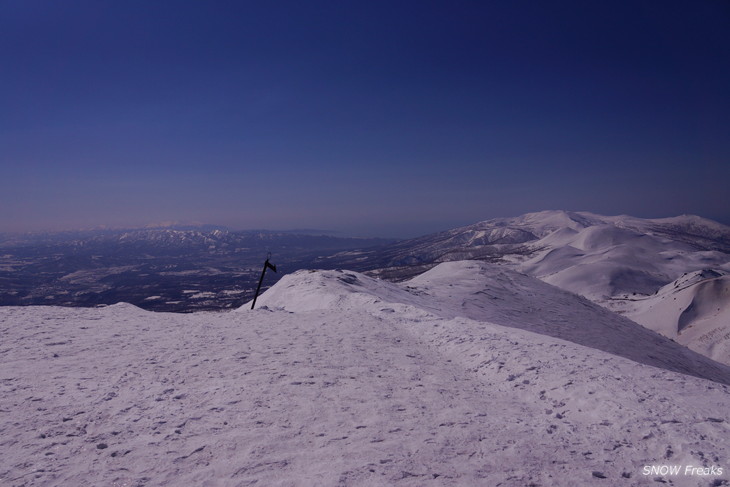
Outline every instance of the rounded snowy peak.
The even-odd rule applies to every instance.
[[[383,301],[412,304],[414,297],[396,284],[370,277],[361,273],[339,270],[301,270],[285,276],[258,298],[257,308],[281,309],[293,312],[303,312],[317,310],[339,310],[357,308]],[[250,302],[239,308],[243,312],[251,307]]]
[[[564,229],[569,229],[578,231],[591,226],[605,224],[607,223],[606,218],[589,212],[576,212],[561,210],[547,210],[544,211],[528,213],[517,217],[505,218],[500,218],[483,221],[468,227],[462,227],[463,229],[474,227],[481,229],[499,227],[504,227],[522,230],[534,234],[538,239],[546,236],[553,232]]]

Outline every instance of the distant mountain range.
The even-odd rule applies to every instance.
[[[219,310],[238,306],[252,296],[261,272],[261,267],[269,252],[280,272],[268,274],[263,289],[275,283],[281,275],[302,268],[311,267],[314,260],[342,250],[382,245],[393,240],[351,238],[273,231],[254,231],[234,232],[223,229],[175,229],[166,227],[123,230],[99,230],[6,236],[0,239],[0,305],[37,305],[90,306],[128,302],[149,310],[165,311]]]

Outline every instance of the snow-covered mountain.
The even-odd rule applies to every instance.
[[[366,270],[380,268],[370,274],[396,280],[412,277],[441,262],[474,259],[505,265],[582,296],[636,321],[714,359],[730,365],[730,321],[726,318],[730,303],[730,293],[725,276],[730,273],[730,227],[692,215],[658,219],[643,219],[626,216],[608,217],[585,212],[544,211],[513,218],[495,219],[398,243],[376,251],[342,255],[326,260],[337,262],[344,267]],[[694,276],[691,282],[684,283],[688,275]],[[682,296],[673,295],[681,288]]]
[[[455,262],[441,265],[412,280],[395,285],[350,271],[302,271],[286,276],[259,298],[258,309],[223,313],[156,314],[123,304],[100,308],[0,307],[0,484],[12,486],[61,485],[372,485],[633,486],[637,485],[716,486],[727,484],[729,467],[730,368],[715,363],[579,297],[509,269],[478,262]]]
[[[730,277],[725,277],[730,271],[730,228],[712,221],[693,216],[648,220],[629,217],[599,217],[589,214],[590,224],[572,231],[564,227],[542,238],[535,245],[545,244],[545,248],[532,257],[519,263],[518,268],[547,282],[582,295],[599,303],[714,359],[730,365],[730,322],[727,318],[730,307]]]

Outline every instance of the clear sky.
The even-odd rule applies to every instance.
[[[164,221],[202,222],[242,228],[324,228],[360,235],[411,237],[491,218],[547,209],[563,209],[651,217],[693,213],[730,224],[730,2],[720,0],[504,1],[317,1],[0,0],[0,232],[104,226],[135,226]]]

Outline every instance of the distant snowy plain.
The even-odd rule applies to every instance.
[[[168,314],[147,312],[126,304],[94,309],[46,307],[0,308],[0,485],[17,486],[96,485],[305,486],[353,485],[622,486],[644,485],[711,486],[728,485],[730,462],[730,369],[574,295],[508,269],[469,261],[445,263],[414,279],[395,285],[347,271],[302,271],[286,276],[259,299],[258,309],[223,313]]]

